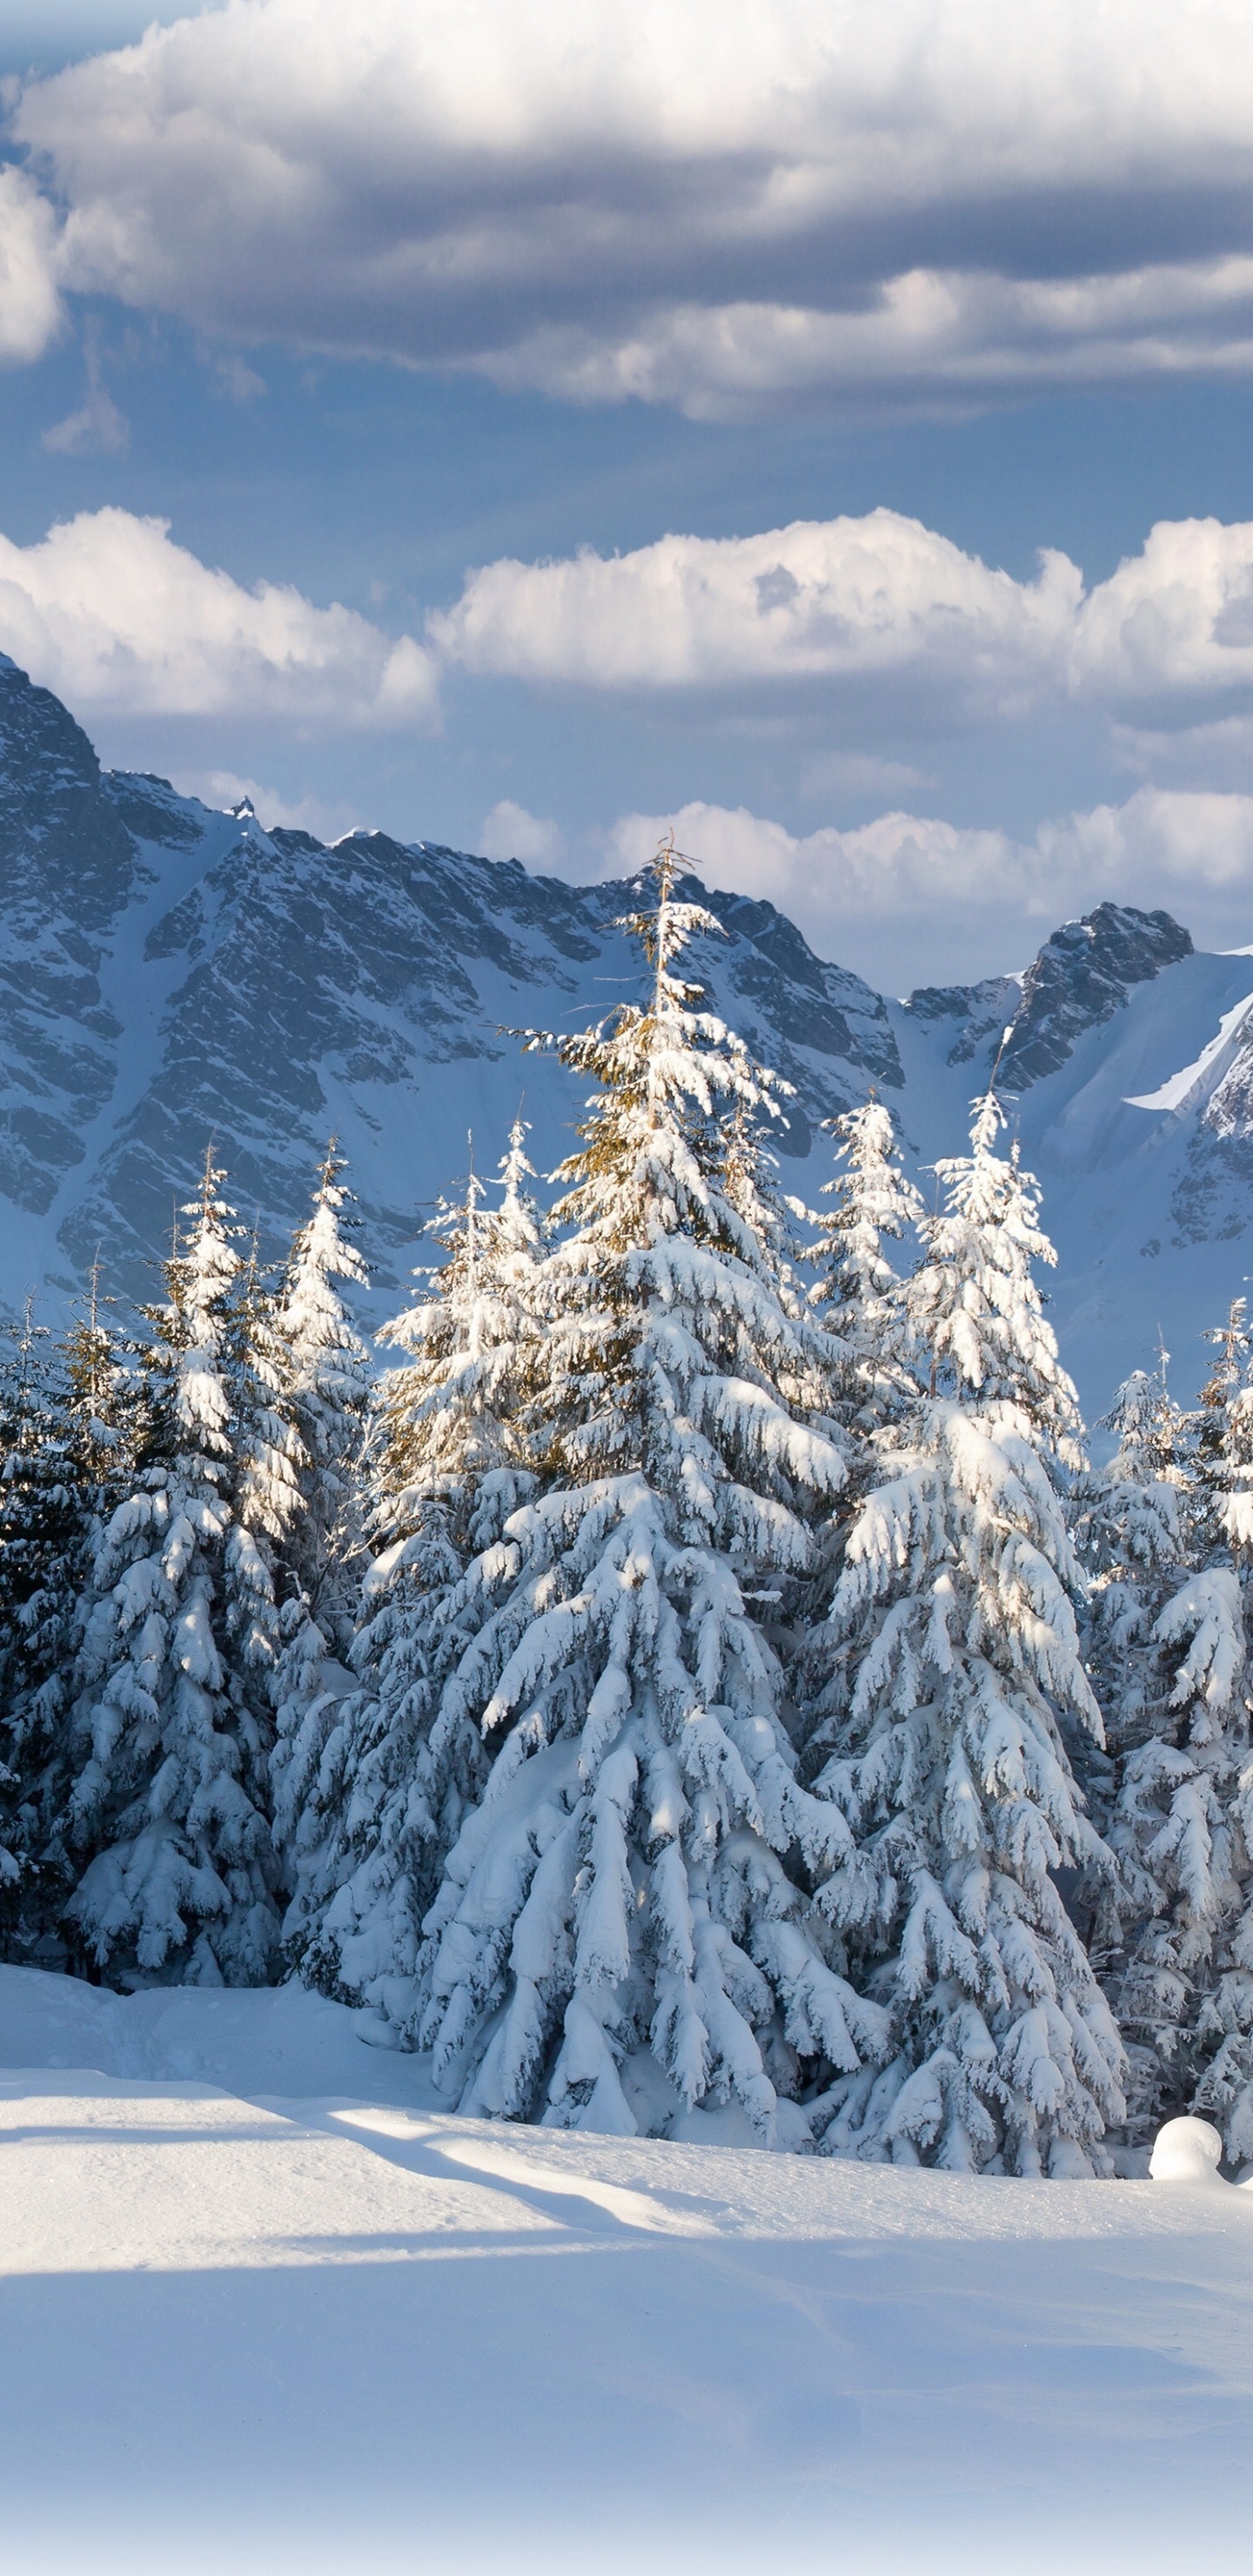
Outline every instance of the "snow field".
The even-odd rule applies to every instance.
[[[293,1987],[233,1994],[170,1989],[131,1998],[9,1967],[0,1971],[0,2272],[0,2466],[8,2569],[36,2576],[83,2570],[437,2571],[843,2569],[1164,2570],[1188,2561],[1201,2532],[1208,2563],[1240,2566],[1253,2490],[1253,2194],[1196,2184],[1011,2182],[449,2119],[425,2107],[421,2062],[361,2045],[361,2018]]]

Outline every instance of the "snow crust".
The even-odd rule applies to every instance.
[[[1128,2576],[1184,2564],[1201,2527],[1208,2557],[1236,2565],[1253,2495],[1253,2194],[1192,2183],[1014,2183],[442,2118],[425,2106],[421,2061],[365,2046],[370,2020],[300,1991],[159,1990],[125,1998],[30,1970],[0,1968],[0,2481],[6,2501],[6,2568],[51,2576],[73,2569],[363,2571],[784,2569],[1044,2571],[1075,2560]]]

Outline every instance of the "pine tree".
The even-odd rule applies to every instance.
[[[388,1999],[399,2014],[411,1992],[422,1923],[465,1815],[482,1794],[489,1761],[478,1729],[461,1714],[441,1723],[438,1690],[468,1635],[459,1585],[470,1559],[498,1542],[505,1522],[535,1487],[519,1416],[535,1376],[540,1326],[535,1290],[543,1228],[528,1184],[534,1180],[520,1115],[501,1166],[499,1204],[488,1205],[485,1186],[471,1169],[462,1202],[441,1201],[429,1230],[446,1259],[423,1273],[425,1297],[386,1328],[383,1338],[411,1355],[382,1381],[372,1462],[371,1536],[378,1549],[365,1584],[363,1624],[352,1655],[363,1685],[353,1697],[309,1711],[291,1765],[297,1884],[285,1931],[304,1974],[333,1993]]]
[[[861,1433],[879,1427],[909,1402],[912,1386],[908,1368],[909,1333],[903,1283],[885,1249],[916,1233],[923,1218],[923,1202],[901,1168],[892,1113],[872,1095],[866,1103],[828,1122],[836,1140],[837,1172],[821,1191],[835,1203],[819,1220],[813,1255],[820,1275],[814,1301],[828,1330],[846,1346],[850,1359],[843,1397],[842,1414]]]
[[[288,1457],[298,1488],[281,1533],[279,1582],[281,1647],[274,1683],[276,1737],[271,1765],[275,1838],[289,1889],[299,1881],[308,1857],[297,1847],[312,1812],[322,1755],[352,1681],[345,1662],[352,1649],[366,1554],[363,1527],[363,1457],[372,1395],[368,1356],[339,1291],[340,1280],[365,1285],[367,1269],[348,1232],[350,1196],[341,1179],[345,1165],[332,1139],[319,1176],[310,1218],[295,1237],[273,1323],[279,1358],[275,1384],[285,1405]]]
[[[806,2129],[794,2099],[831,2067],[856,2069],[881,2046],[883,2018],[846,1983],[840,1942],[808,1903],[806,1873],[826,1872],[849,1838],[841,1816],[801,1788],[783,1718],[783,1676],[772,1635],[846,1475],[838,1446],[804,1419],[803,1395],[820,1413],[835,1359],[829,1339],[781,1294],[776,1262],[753,1217],[769,1175],[745,1166],[746,1125],[734,1128],[735,1196],[725,1190],[729,1121],[761,1119],[770,1095],[742,1047],[674,971],[686,940],[718,928],[703,908],[675,899],[673,851],[658,855],[656,900],[628,921],[652,967],[652,994],[591,1031],[555,1042],[566,1065],[596,1086],[555,1221],[569,1231],[544,1263],[545,1371],[525,1416],[541,1484],[471,1564],[452,1602],[469,1638],[440,1695],[439,1727],[474,1726],[494,1757],[482,1800],[467,1816],[427,1923],[418,2012],[404,2030],[434,2052],[435,2079],[469,2111],[623,2132],[664,2129],[691,2108],[729,2105],[758,2139],[796,2144]]]
[[[833,2084],[820,2112],[827,2151],[988,2171],[1078,2173],[1103,2165],[1102,2130],[1122,2113],[1118,2035],[1056,1883],[1059,1870],[1112,1868],[1085,1811],[1065,1754],[1063,1720],[1100,1737],[1100,1719],[1083,1667],[1075,1614],[1083,1589],[1067,1528],[1063,1475],[1080,1461],[1078,1413],[1033,1276],[1034,1263],[1052,1261],[1031,1176],[995,1149],[1003,1115],[991,1094],[976,1104],[970,1155],[940,1164],[944,1213],[923,1221],[924,1261],[908,1287],[908,1315],[922,1374],[911,1415],[876,1434],[880,1472],[849,1533],[831,1616],[813,1645],[821,1679],[810,1760],[826,1757],[817,1785],[847,1821],[853,1845],[816,1900],[848,1943],[855,1977],[891,2018],[891,2063]]]
[[[0,1849],[0,1945],[9,1956],[58,1966],[64,1954],[57,1924],[73,1882],[62,1836],[70,1773],[66,1721],[79,1601],[104,1516],[118,1499],[134,1436],[129,1389],[118,1338],[107,1325],[94,1270],[89,1304],[60,1341],[34,1323],[29,1308],[0,1370]]]
[[[29,1304],[22,1324],[9,1332],[9,1349],[0,1368],[0,1944],[9,1958],[29,1957],[56,1919],[56,1895],[50,1895],[47,1853],[57,1803],[55,1773],[63,1668],[73,1649],[73,1618],[88,1542],[88,1499],[81,1490],[69,1442],[64,1372],[46,1329],[35,1325]]]
[[[276,1642],[271,1576],[254,1528],[241,1512],[240,1427],[249,1392],[240,1384],[240,1263],[232,1218],[210,1153],[187,1240],[166,1265],[167,1304],[149,1317],[155,1335],[144,1356],[149,1433],[139,1473],[102,1532],[86,1601],[74,1720],[78,1760],[69,1806],[70,1839],[87,1863],[65,1915],[85,1962],[118,1982],[262,1983],[272,1971],[276,1942],[275,1875],[267,1813],[268,1683]]]
[[[1218,1352],[1193,1430],[1191,1491],[1185,1495],[1185,1561],[1156,1614],[1152,1634],[1155,1657],[1142,1711],[1118,1733],[1119,1783],[1111,1830],[1130,1893],[1127,1957],[1114,1992],[1137,2072],[1130,2135],[1145,2144],[1162,2120],[1195,2106],[1218,2118],[1233,2159],[1253,2157],[1253,1786],[1249,1742],[1250,1691],[1245,1594],[1253,1564],[1253,1399],[1243,1301],[1236,1301],[1225,1327],[1211,1335]]]
[[[278,1307],[277,1330],[284,1357],[286,1387],[304,1455],[300,1476],[302,1505],[295,1521],[291,1579],[331,1647],[340,1654],[350,1648],[355,1626],[361,1559],[359,1458],[372,1394],[368,1353],[352,1321],[337,1283],[367,1284],[366,1264],[351,1238],[350,1194],[341,1180],[346,1166],[333,1138],[322,1166],[310,1218],[296,1235]]]
[[[1186,1421],[1167,1391],[1164,1352],[1158,1377],[1135,1371],[1120,1387],[1097,1431],[1114,1434],[1115,1450],[1104,1465],[1084,1472],[1074,1489],[1074,1535],[1089,1584],[1082,1633],[1086,1665],[1104,1722],[1105,1744],[1073,1734],[1069,1748],[1094,1821],[1119,1865],[1114,1880],[1103,1870],[1080,1878],[1071,1907],[1086,1922],[1088,1952],[1120,2022],[1128,2064],[1125,2142],[1139,2146],[1165,2117],[1156,2047],[1145,2044],[1140,2013],[1124,2010],[1128,1952],[1158,1904],[1158,1892],[1144,1855],[1148,1835],[1138,1779],[1146,1745],[1173,1731],[1178,1720],[1170,1704],[1174,1661],[1158,1626],[1188,1575],[1191,1516]]]
[[[1186,1572],[1190,1532],[1189,1475],[1182,1463],[1185,1420],[1168,1395],[1163,1370],[1158,1379],[1137,1370],[1122,1384],[1097,1430],[1115,1435],[1115,1449],[1105,1465],[1086,1471],[1074,1488],[1074,1539],[1090,1583],[1083,1629],[1087,1667],[1105,1722],[1108,1753],[1092,1748],[1088,1756],[1088,1781],[1105,1831],[1117,1766],[1127,1748],[1143,1740],[1160,1718],[1169,1689],[1155,1624]]]

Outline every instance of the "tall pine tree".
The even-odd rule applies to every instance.
[[[69,1808],[71,1841],[87,1863],[66,1914],[84,1964],[115,1982],[259,1983],[273,1973],[277,1937],[276,1876],[268,1818],[269,1681],[277,1640],[272,1580],[258,1528],[265,1514],[246,1498],[240,1427],[258,1407],[241,1380],[240,1262],[233,1219],[210,1154],[186,1241],[166,1266],[167,1304],[155,1312],[146,1370],[150,1432],[141,1471],[102,1531],[87,1601],[73,1725],[78,1759]]]
[[[891,1112],[872,1095],[867,1102],[829,1122],[836,1141],[837,1171],[821,1192],[834,1203],[821,1217],[812,1256],[820,1273],[814,1301],[828,1330],[839,1338],[849,1353],[840,1411],[858,1432],[872,1431],[908,1404],[913,1389],[908,1367],[910,1331],[903,1283],[888,1250],[918,1232],[924,1204],[903,1171]]]
[[[1191,1478],[1182,1499],[1185,1545],[1177,1579],[1166,1586],[1152,1629],[1152,1659],[1142,1708],[1117,1719],[1118,1789],[1111,1828],[1127,1888],[1127,1952],[1113,1991],[1136,2071],[1130,2136],[1143,2145],[1163,2119],[1197,2107],[1219,2119],[1232,2158],[1253,2158],[1253,1772],[1250,1768],[1247,1592],[1253,1561],[1253,1399],[1243,1301],[1236,1301],[1223,1328],[1211,1335],[1217,1355],[1192,1431]]]
[[[649,999],[558,1045],[564,1063],[596,1086],[555,1221],[569,1231],[544,1264],[545,1372],[525,1416],[541,1485],[467,1570],[454,1610],[472,1632],[440,1695],[440,1726],[473,1725],[495,1757],[481,1802],[467,1816],[430,1916],[411,2036],[433,2048],[436,2079],[467,2111],[617,2131],[663,2130],[691,2109],[731,2106],[748,2135],[797,2143],[805,2118],[794,2102],[821,2069],[856,2069],[883,2044],[883,2016],[846,1982],[841,1941],[807,1900],[806,1873],[825,1873],[850,1840],[841,1816],[801,1788],[783,1716],[783,1677],[773,1637],[846,1476],[838,1445],[803,1417],[829,1394],[833,1345],[781,1292],[775,1253],[755,1218],[768,1175],[745,1168],[746,1122],[761,1119],[769,1096],[743,1048],[674,969],[687,940],[719,927],[703,908],[676,899],[674,852],[661,852],[654,901],[629,920],[652,968]],[[726,1188],[728,1126],[738,1114],[733,1192]]]
[[[1121,2112],[1121,2052],[1114,2025],[1056,1883],[1060,1870],[1111,1868],[1083,1807],[1065,1752],[1063,1722],[1100,1734],[1101,1721],[1083,1668],[1075,1612],[1083,1589],[1065,1521],[1064,1470],[1079,1463],[1080,1421],[1032,1271],[1055,1256],[1040,1228],[1035,1183],[996,1146],[1003,1115],[991,1094],[976,1104],[970,1154],[939,1165],[945,1211],[923,1222],[925,1257],[908,1290],[909,1319],[922,1374],[911,1415],[878,1433],[879,1473],[851,1528],[830,1618],[813,1645],[820,1689],[810,1761],[824,1760],[817,1785],[846,1819],[853,1846],[822,1887],[817,1903],[848,1943],[855,1976],[891,2020],[890,2063],[834,2084],[821,2111],[828,2151],[989,2171],[1085,2173],[1103,2165],[1102,2132]]]
[[[411,1995],[422,1924],[465,1815],[482,1793],[489,1761],[479,1730],[462,1715],[440,1721],[439,1687],[468,1638],[460,1584],[468,1561],[492,1543],[535,1484],[519,1416],[538,1372],[541,1324],[536,1289],[542,1235],[520,1116],[501,1167],[498,1203],[471,1169],[462,1202],[441,1202],[429,1230],[446,1258],[420,1275],[427,1291],[382,1337],[410,1355],[382,1380],[371,1463],[370,1534],[377,1550],[365,1583],[362,1626],[352,1654],[362,1688],[337,1706],[313,1707],[301,1728],[290,1765],[296,1886],[285,1930],[305,1975],[332,1991],[388,2003],[401,2016]]]

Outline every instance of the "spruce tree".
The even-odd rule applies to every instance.
[[[341,1179],[345,1165],[332,1140],[320,1170],[311,1215],[295,1237],[272,1324],[279,1357],[276,1376],[289,1430],[289,1457],[297,1488],[281,1537],[279,1577],[281,1649],[274,1681],[276,1736],[271,1765],[275,1836],[289,1890],[297,1884],[306,1859],[297,1847],[308,1813],[326,1740],[335,1728],[339,1701],[353,1686],[346,1664],[354,1639],[366,1553],[363,1526],[363,1454],[372,1392],[368,1356],[339,1290],[341,1281],[364,1285],[368,1272],[351,1236],[350,1195]]]
[[[1247,1592],[1253,1561],[1253,1399],[1243,1301],[1236,1301],[1225,1326],[1210,1336],[1218,1351],[1192,1430],[1191,1483],[1184,1497],[1185,1546],[1178,1580],[1167,1586],[1152,1629],[1154,1657],[1143,1705],[1118,1731],[1119,1780],[1111,1831],[1128,1887],[1127,1955],[1114,1991],[1137,2073],[1129,2135],[1144,2145],[1164,2119],[1197,2107],[1217,2118],[1233,2159],[1253,2158],[1253,1776],[1250,1772]]]
[[[58,1802],[57,1759],[65,1667],[73,1652],[73,1619],[89,1541],[90,1501],[79,1480],[69,1437],[66,1372],[45,1328],[35,1325],[29,1305],[21,1325],[9,1329],[0,1372],[0,1945],[9,1959],[27,1958],[54,1927],[60,1903],[50,1881],[48,1854]]]
[[[1056,1883],[1059,1871],[1113,1867],[1085,1813],[1064,1747],[1064,1721],[1100,1737],[1101,1721],[1083,1666],[1075,1614],[1083,1588],[1066,1523],[1065,1473],[1081,1462],[1079,1418],[1032,1271],[1055,1257],[1039,1226],[1038,1192],[1016,1155],[997,1152],[1003,1112],[991,1094],[976,1104],[970,1154],[938,1165],[944,1212],[923,1222],[924,1257],[906,1299],[921,1374],[911,1413],[877,1432],[878,1475],[850,1530],[830,1618],[814,1640],[812,1667],[820,1681],[809,1760],[823,1763],[817,1784],[847,1822],[852,1844],[816,1901],[848,1944],[854,1976],[891,2020],[890,2063],[837,2081],[814,2116],[828,2151],[973,2170],[1066,2174],[1103,2169],[1102,2131],[1122,2113],[1118,2034]]]
[[[887,1250],[916,1234],[924,1214],[921,1198],[902,1170],[892,1114],[872,1093],[867,1102],[829,1122],[836,1141],[837,1172],[821,1191],[834,1205],[820,1217],[812,1256],[819,1273],[814,1301],[829,1332],[840,1338],[849,1356],[840,1410],[859,1433],[879,1427],[909,1401],[912,1385],[908,1370],[909,1330],[903,1282]]]
[[[494,1759],[481,1800],[466,1817],[428,1920],[417,2007],[403,2034],[433,2049],[436,2080],[467,2111],[615,2131],[664,2131],[691,2109],[732,2106],[749,2135],[794,2144],[806,2134],[798,2098],[825,2070],[858,2068],[883,2045],[883,2016],[846,1982],[841,1942],[805,1892],[850,1843],[842,1816],[802,1788],[783,1718],[783,1677],[774,1638],[846,1477],[840,1447],[804,1413],[822,1413],[836,1359],[829,1338],[781,1293],[776,1257],[755,1216],[768,1175],[746,1167],[747,1131],[770,1101],[742,1043],[705,1011],[674,965],[689,937],[718,931],[704,908],[676,900],[674,852],[661,852],[654,900],[628,921],[652,968],[650,997],[588,1032],[556,1041],[563,1062],[596,1087],[554,1220],[566,1233],[544,1263],[545,1369],[525,1414],[540,1484],[469,1567],[452,1603],[467,1640],[440,1693],[438,1726],[474,1729]],[[725,1187],[730,1122],[737,1179]]]
[[[86,1865],[65,1916],[83,1963],[117,1982],[260,1983],[273,1972],[277,1931],[276,1880],[268,1818],[269,1679],[277,1642],[270,1572],[256,1529],[241,1512],[240,1430],[251,1400],[241,1381],[240,1259],[232,1216],[210,1153],[186,1241],[166,1266],[167,1303],[149,1316],[154,1335],[143,1356],[149,1431],[139,1472],[101,1534],[83,1614],[73,1738],[78,1758],[69,1803],[70,1840]]]
[[[120,1496],[137,1440],[133,1381],[127,1376],[122,1345],[107,1319],[94,1269],[89,1301],[60,1340],[34,1324],[29,1309],[0,1368],[0,1849],[0,1944],[10,1958],[59,1966],[65,1954],[58,1921],[74,1880],[63,1837],[70,1775],[67,1721],[80,1599],[104,1519]]]
[[[283,1357],[284,1381],[303,1455],[299,1476],[302,1503],[295,1519],[290,1564],[291,1581],[335,1653],[347,1652],[354,1634],[361,1563],[359,1459],[371,1397],[371,1363],[341,1293],[340,1282],[366,1286],[367,1267],[351,1236],[356,1223],[342,1176],[346,1167],[333,1138],[320,1172],[310,1217],[295,1237],[278,1304],[276,1326]]]
[[[460,1581],[471,1558],[498,1541],[506,1521],[535,1486],[519,1416],[537,1371],[541,1323],[536,1286],[543,1227],[528,1184],[534,1180],[520,1115],[501,1166],[498,1204],[471,1169],[463,1201],[442,1201],[428,1229],[446,1258],[422,1273],[425,1296],[386,1328],[383,1339],[410,1355],[381,1381],[370,1469],[370,1536],[376,1551],[366,1580],[362,1624],[352,1655],[362,1686],[353,1697],[310,1709],[289,1764],[295,1885],[285,1936],[305,1975],[334,1993],[388,1999],[398,2014],[410,1999],[422,1924],[467,1810],[481,1797],[489,1762],[480,1731],[462,1713],[440,1720],[439,1687],[468,1638]]]

